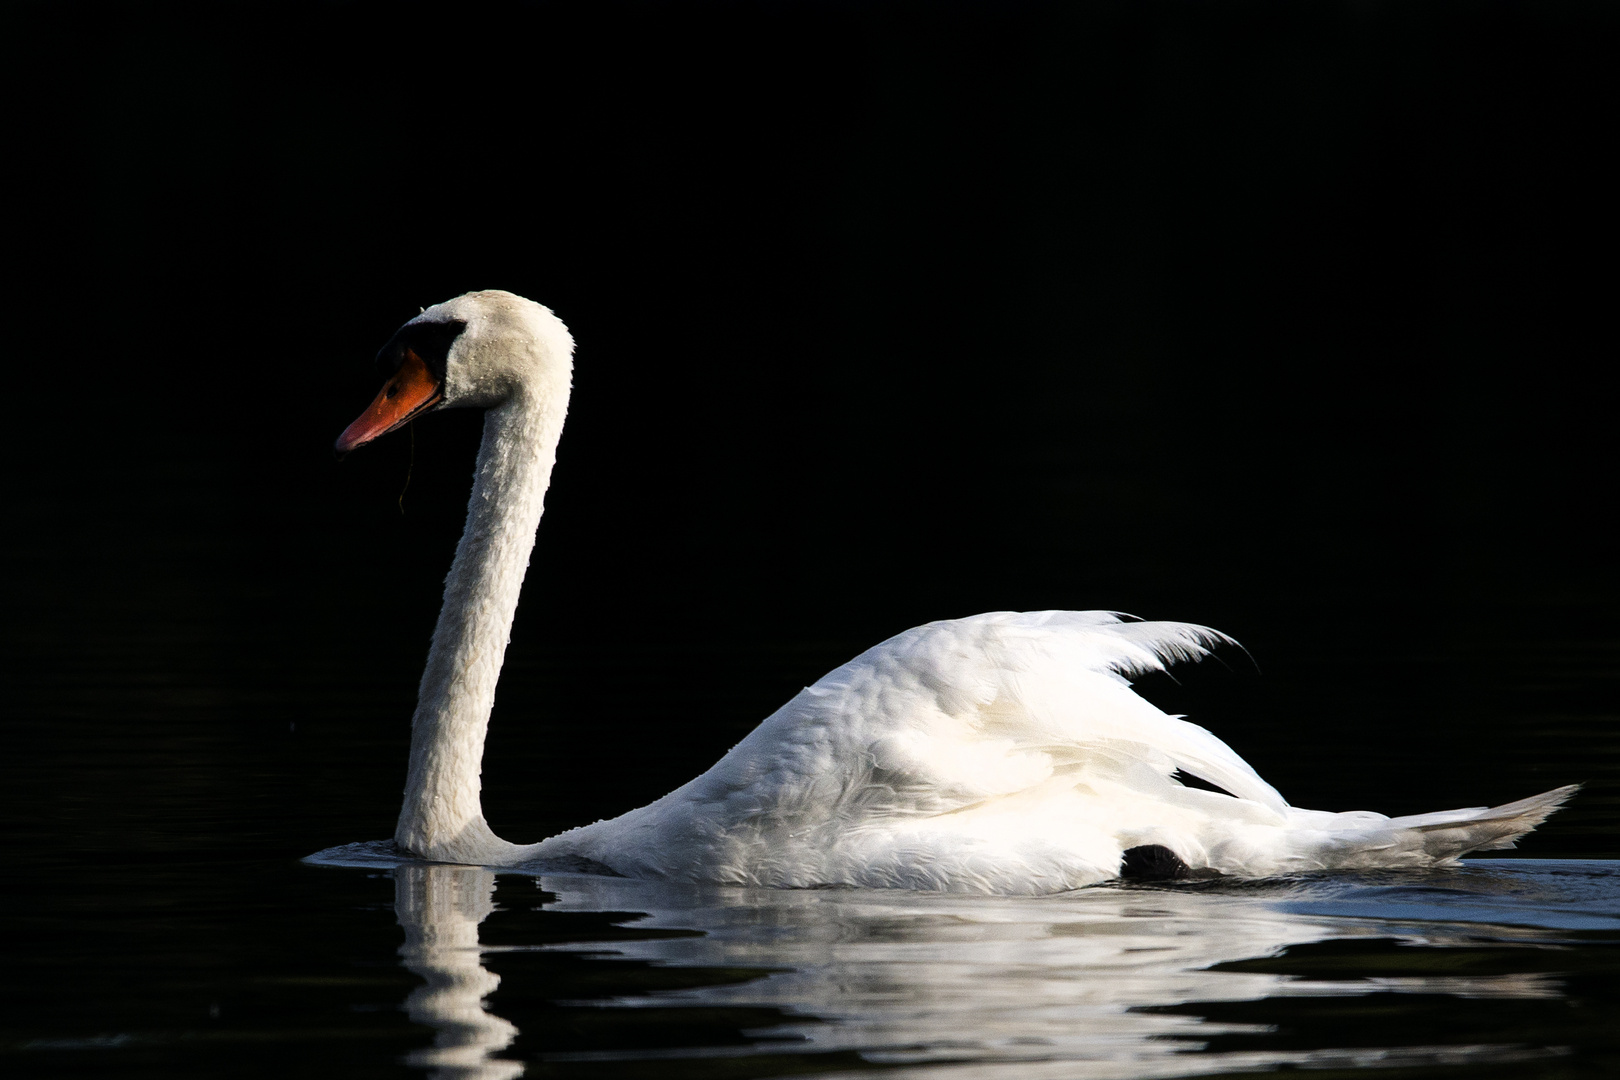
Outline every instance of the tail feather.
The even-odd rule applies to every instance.
[[[1500,806],[1447,811],[1391,819],[1386,825],[1393,830],[1406,830],[1420,835],[1422,846],[1426,853],[1437,859],[1454,858],[1474,851],[1507,849],[1514,847],[1517,840],[1537,827],[1579,790],[1580,785],[1569,785]]]

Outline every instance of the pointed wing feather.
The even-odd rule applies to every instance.
[[[1027,712],[1055,719],[1082,746],[1097,740],[1142,743],[1168,758],[1177,768],[1281,813],[1288,803],[1221,739],[1202,727],[1165,714],[1128,689],[1124,676],[1160,671],[1177,662],[1203,659],[1215,645],[1236,643],[1209,627],[1173,622],[1126,622],[1112,612],[1040,612],[1027,614],[1005,613],[980,617],[1016,646],[1014,665],[1040,672],[1040,680],[1050,687],[1042,700],[1029,692],[1031,677],[1016,679]],[[1099,685],[1098,675],[1118,684],[1112,692]]]

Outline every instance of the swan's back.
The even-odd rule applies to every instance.
[[[1287,805],[1236,753],[1205,729],[1163,713],[1134,693],[1123,676],[1161,669],[1174,660],[1202,657],[1223,635],[1188,623],[1125,622],[1109,612],[993,613],[917,627],[873,647],[796,695],[700,777],[646,808],[546,841],[545,854],[583,854],[628,873],[783,886],[835,884],[1039,893],[1075,887],[1117,875],[1123,848],[1165,840],[1166,798],[1220,799],[1238,814],[1281,824]],[[1171,777],[1179,767],[1244,798],[1240,800],[1184,788]]]

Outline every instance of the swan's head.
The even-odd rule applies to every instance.
[[[385,383],[370,407],[338,437],[336,450],[348,452],[400,427],[427,411],[459,407],[493,408],[520,396],[546,403],[566,404],[571,370],[572,339],[563,323],[547,308],[511,293],[490,290],[468,293],[424,310],[421,314],[403,325],[377,355],[376,364]]]

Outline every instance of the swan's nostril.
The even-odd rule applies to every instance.
[[[387,387],[385,391],[385,398],[392,399],[399,393],[400,387],[397,382],[391,382]]]

